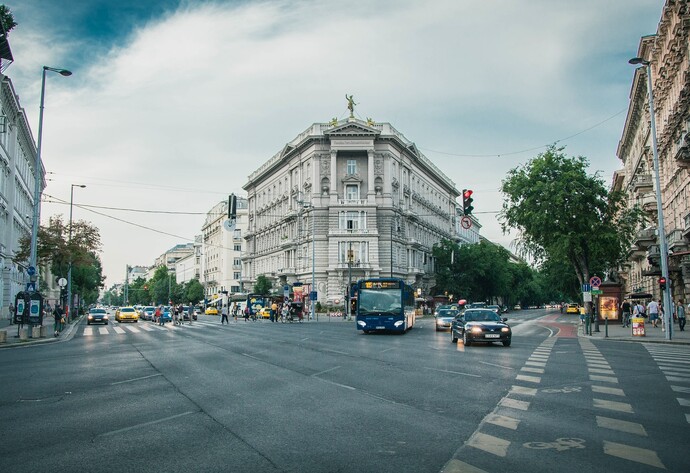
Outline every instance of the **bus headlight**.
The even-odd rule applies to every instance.
[[[357,323],[359,326],[364,327],[366,326],[366,322],[362,321],[363,320],[358,320]]]
[[[394,323],[394,327],[398,327],[402,325],[403,323],[404,325],[404,321],[400,320]]]

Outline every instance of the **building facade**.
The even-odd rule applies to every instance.
[[[206,300],[215,300],[222,292],[235,293],[247,292],[242,288],[244,284],[241,259],[245,245],[243,235],[247,228],[248,220],[248,206],[247,199],[238,196],[236,203],[236,214],[235,227],[230,229],[224,225],[228,219],[228,201],[222,201],[217,204],[208,212],[202,228],[201,269],[201,276],[200,281],[204,287]]]
[[[14,258],[19,249],[19,241],[21,236],[31,236],[35,183],[35,173],[40,172],[41,193],[45,186],[45,170],[41,164],[40,169],[36,170],[36,146],[29,126],[27,117],[9,78],[0,74],[0,270],[0,316],[8,318],[10,303],[14,304],[14,297],[19,291],[24,290],[29,278],[26,272],[28,261],[19,261]],[[39,271],[44,281],[47,274],[43,271]],[[38,284],[43,292],[46,284]]]
[[[666,0],[656,34],[643,37],[640,42],[638,56],[650,62],[658,146],[660,186],[665,232],[669,248],[668,262],[673,300],[683,299],[686,303],[690,297],[690,174],[687,170],[690,166],[690,8],[687,1]],[[637,233],[626,262],[619,270],[624,293],[641,293],[653,295],[656,300],[661,298],[658,282],[661,257],[656,229],[658,220],[654,178],[653,154],[646,71],[644,67],[635,70],[630,96],[630,104],[617,154],[624,167],[614,175],[613,188],[627,191],[630,206],[638,205],[645,213],[646,220]]]
[[[460,194],[451,180],[390,124],[351,119],[313,124],[253,173],[244,186],[248,199],[249,225],[244,237],[248,249],[242,258],[246,279],[253,283],[260,274],[272,279],[275,289],[298,282],[304,285],[303,291],[316,290],[320,303],[342,300],[350,283],[365,277],[401,277],[426,295],[435,284],[432,247],[443,239],[459,240],[456,228],[458,221],[456,200]]]

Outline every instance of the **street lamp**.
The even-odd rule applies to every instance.
[[[661,268],[661,276],[669,281],[668,260],[668,246],[665,231],[660,183],[660,168],[658,155],[654,105],[653,98],[653,86],[651,76],[651,62],[640,57],[636,57],[629,60],[629,64],[644,66],[646,70],[650,119],[655,177],[655,191],[657,203],[658,222],[657,231],[659,240]],[[672,337],[672,319],[670,297],[670,288],[662,291],[664,316],[666,320],[666,326],[665,339],[670,340]]]
[[[40,209],[41,179],[42,175],[41,171],[42,167],[41,152],[42,138],[43,118],[45,91],[45,87],[46,71],[56,72],[63,76],[69,76],[73,73],[65,69],[52,68],[47,66],[43,66],[42,77],[39,115],[38,135],[35,168],[34,202],[32,228],[30,256],[30,266],[36,270],[37,266],[37,241],[39,222]],[[38,278],[34,289],[38,292]]]
[[[87,185],[79,184],[71,184],[70,191],[70,209],[69,222],[68,245],[69,256],[68,275],[68,282],[67,286],[68,296],[68,317],[73,317],[72,296],[72,251],[71,247],[72,229],[73,201],[73,191],[74,187],[85,188]]]

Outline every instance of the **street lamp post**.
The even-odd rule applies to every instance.
[[[79,184],[71,184],[70,191],[70,210],[69,221],[68,244],[69,257],[68,274],[68,283],[67,287],[68,295],[68,317],[73,317],[72,296],[72,251],[71,247],[72,229],[73,203],[73,191],[74,187],[85,188],[87,185]]]
[[[658,222],[657,231],[659,240],[661,268],[661,276],[669,282],[668,259],[668,246],[665,231],[661,191],[660,176],[660,169],[657,144],[657,140],[653,94],[653,86],[651,76],[651,65],[649,61],[638,57],[629,60],[629,64],[644,66],[646,70],[650,119],[655,177],[655,191],[657,204]],[[672,328],[673,314],[671,313],[670,294],[671,288],[669,287],[662,291],[663,303],[663,308],[666,328],[665,335],[665,339],[670,340],[672,337]]]
[[[35,164],[35,174],[34,199],[32,229],[30,255],[30,266],[37,270],[37,240],[40,217],[40,211],[41,179],[42,175],[41,171],[42,167],[41,153],[42,141],[43,117],[45,93],[45,87],[46,71],[56,72],[64,76],[69,76],[73,73],[65,69],[60,69],[43,66],[41,88],[37,148]],[[35,289],[38,291],[38,279],[37,277]]]

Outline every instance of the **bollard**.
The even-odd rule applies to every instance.
[[[609,318],[605,317],[605,338],[608,338],[608,319]]]
[[[40,338],[46,338],[47,334],[47,328],[45,325],[41,325],[43,326],[40,326]]]
[[[27,327],[23,327],[19,329],[19,337],[20,341],[27,341],[28,339],[28,333],[29,331]]]
[[[3,330],[0,330],[0,343],[6,343],[7,339],[7,331]]]
[[[40,338],[41,334],[41,330],[40,326],[32,326],[31,331],[31,338]]]

